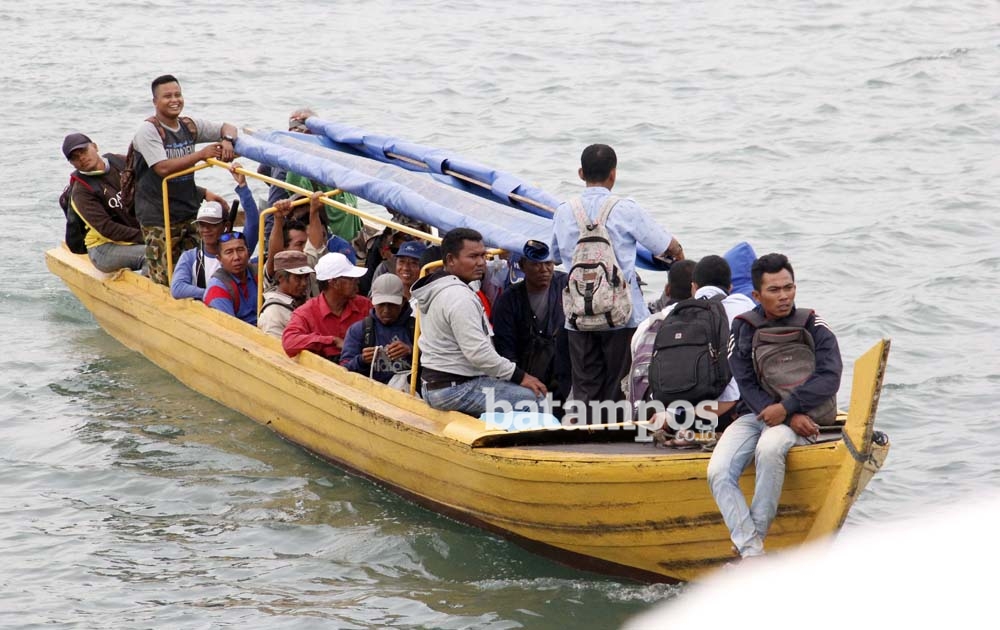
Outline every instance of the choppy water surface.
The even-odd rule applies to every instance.
[[[101,332],[87,312],[44,267],[42,252],[58,240],[61,223],[55,200],[71,170],[58,151],[65,133],[84,130],[105,150],[124,150],[139,121],[150,113],[148,81],[166,71],[182,78],[188,114],[259,127],[281,127],[292,108],[309,104],[325,117],[455,150],[519,174],[561,195],[575,190],[578,153],[588,142],[609,142],[619,151],[619,192],[636,197],[681,238],[691,256],[722,251],[740,239],[789,254],[798,271],[800,303],[818,309],[838,332],[845,357],[854,358],[882,335],[895,341],[878,423],[894,439],[890,460],[853,509],[848,528],[934,510],[997,487],[1000,438],[994,409],[1000,376],[994,309],[1000,300],[996,159],[1000,12],[993,3],[831,3],[545,2],[496,4],[477,0],[442,2],[115,2],[91,7],[59,0],[43,5],[6,3],[0,9],[0,76],[7,189],[0,202],[7,230],[0,315],[5,335],[0,393],[0,623],[9,627],[374,627],[507,628],[613,627],[679,589],[619,582],[560,567],[489,535],[434,515],[312,458],[251,421],[193,393]],[[202,180],[220,191],[229,183],[215,174]]]

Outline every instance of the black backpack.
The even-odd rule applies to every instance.
[[[72,207],[71,198],[74,185],[78,184],[86,187],[91,190],[102,187],[99,178],[81,174],[75,170],[70,176],[70,180],[59,197],[59,204],[64,214],[66,223],[64,240],[70,251],[76,254],[86,254],[88,250],[85,244],[86,236],[90,228],[86,223]],[[108,153],[103,155],[118,171],[123,171],[125,164],[116,155]]]
[[[83,220],[72,207],[71,200],[72,188],[75,182],[71,175],[71,181],[64,189],[59,198],[59,204],[64,214],[65,220],[65,231],[64,240],[69,250],[75,254],[86,254],[88,250],[85,244],[85,239],[89,228]]]
[[[722,303],[724,296],[716,296],[710,299],[691,298],[678,302],[664,320],[656,335],[648,375],[650,393],[654,399],[668,405],[676,401],[686,401],[694,405],[707,400],[715,400],[722,394],[732,377],[727,354],[730,333],[728,319]]]

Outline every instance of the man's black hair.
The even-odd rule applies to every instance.
[[[468,228],[454,228],[446,233],[442,239],[441,246],[441,259],[446,261],[448,255],[458,256],[462,250],[466,241],[482,242],[483,238],[482,234],[475,230]]]
[[[732,280],[732,275],[730,265],[723,257],[716,255],[708,255],[698,261],[693,270],[692,277],[692,281],[700,287],[713,286],[728,292],[730,288]]]
[[[584,180],[589,183],[596,182],[602,182],[608,179],[612,170],[617,167],[617,157],[615,152],[610,146],[603,144],[593,144],[585,148],[581,156],[581,166]]]
[[[319,293],[325,292],[326,288],[330,284],[331,280],[317,280],[317,285]]]
[[[692,277],[693,271],[696,265],[695,261],[686,258],[685,260],[677,261],[672,264],[668,272],[668,283],[670,287],[670,297],[671,303],[692,297],[691,288]]]
[[[769,253],[757,259],[753,264],[751,268],[751,277],[754,290],[760,291],[762,286],[762,278],[764,273],[777,273],[784,269],[788,271],[794,282],[794,271],[788,259],[785,255],[777,253]]]
[[[288,247],[290,240],[290,232],[293,230],[307,232],[307,225],[296,219],[290,219],[283,224],[283,240],[285,247]]]
[[[153,80],[151,85],[151,89],[154,97],[156,93],[156,88],[161,85],[169,83],[180,83],[174,76],[169,74],[165,74],[158,77]]]
[[[419,257],[418,264],[421,269],[428,264],[442,260],[441,246],[437,245],[429,245]]]

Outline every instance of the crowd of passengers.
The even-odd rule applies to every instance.
[[[126,156],[100,153],[96,143],[80,132],[66,135],[62,151],[75,169],[66,193],[67,225],[77,216],[84,224],[86,254],[101,272],[129,268],[167,286],[167,255],[174,266],[169,288],[173,298],[198,300],[280,339],[290,358],[306,350],[393,387],[407,391],[413,354],[415,312],[421,314],[419,394],[432,407],[478,416],[487,410],[488,398],[515,406],[550,395],[557,401],[576,400],[590,414],[589,402],[648,398],[648,371],[658,330],[678,302],[719,300],[731,327],[728,350],[732,379],[708,410],[719,418],[722,435],[709,464],[709,481],[740,556],[759,555],[780,494],[787,450],[819,436],[815,410],[836,396],[842,367],[836,338],[821,317],[795,307],[794,272],[785,255],[763,255],[751,266],[752,298],[732,290],[732,271],[726,259],[715,254],[688,261],[678,240],[632,199],[613,196],[618,158],[608,145],[594,144],[584,149],[578,174],[586,188],[555,211],[550,241],[528,241],[521,250],[488,261],[482,235],[462,227],[443,234],[439,247],[412,235],[430,230],[389,209],[397,223],[413,229],[370,230],[354,215],[324,203],[332,189],[301,175],[261,166],[259,172],[305,191],[294,195],[278,184],[268,187],[266,205],[275,209],[265,222],[264,251],[256,255],[260,210],[235,155],[237,127],[181,116],[184,103],[178,79],[166,74],[151,83],[155,114],[141,124]],[[567,274],[554,268],[573,259],[583,230],[603,225],[632,302],[623,322],[599,330],[583,330],[563,311]],[[788,395],[777,396],[755,371],[754,354],[758,327],[794,321],[811,337],[816,352],[813,372]],[[169,180],[171,246],[168,251],[161,191],[163,179],[210,157],[229,162],[236,196],[244,212],[244,230],[234,229],[235,215],[226,197],[196,185],[193,173]],[[670,267],[663,296],[647,306],[634,265],[640,244]],[[747,505],[737,481],[750,460],[757,462],[757,491],[752,505]],[[309,109],[291,114],[288,130],[308,134]],[[263,264],[264,302],[257,312],[258,264]],[[355,196],[339,191],[331,198],[357,208]],[[420,269],[437,260],[443,265],[421,279]],[[606,415],[587,419],[601,424],[621,419]]]

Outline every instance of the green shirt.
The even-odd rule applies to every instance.
[[[350,243],[362,228],[362,222],[360,218],[354,215],[329,206],[325,206],[326,218],[326,224],[330,234],[340,236]],[[315,191],[312,180],[298,174],[287,172],[285,182],[310,191]],[[355,195],[346,192],[342,192],[333,196],[332,199],[351,207],[357,208],[357,199]],[[319,184],[319,191],[324,192],[332,190],[329,186]]]

